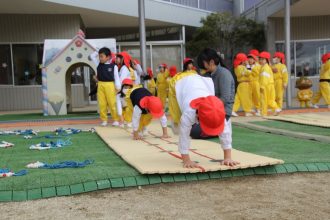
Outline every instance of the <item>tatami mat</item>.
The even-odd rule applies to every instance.
[[[137,141],[132,140],[132,135],[130,131],[118,128],[106,127],[97,127],[96,131],[101,138],[119,155],[128,163],[137,169],[141,174],[152,174],[157,173],[161,174],[166,173],[191,173],[222,170],[246,168],[279,164],[284,162],[280,160],[235,150],[232,151],[232,156],[234,160],[240,161],[241,165],[233,167],[224,166],[220,165],[220,162],[223,157],[223,152],[220,144],[204,140],[192,140],[190,153],[191,159],[197,162],[200,168],[191,169],[183,168],[180,155],[177,144],[178,136],[171,134],[171,138],[167,139],[162,139],[158,137],[161,135],[161,126],[157,123],[153,123],[148,128],[149,132],[145,139]]]
[[[299,124],[310,125],[314,126],[325,127],[330,128],[330,114],[325,114],[327,113],[321,114],[322,113],[317,114],[313,113],[305,113],[301,114],[283,115],[275,116],[271,116],[265,117],[266,119],[284,121],[291,122]]]

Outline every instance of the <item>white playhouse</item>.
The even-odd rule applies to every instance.
[[[83,32],[79,31],[77,35],[71,40],[45,40],[44,47],[42,77],[43,107],[43,112],[45,116],[50,115],[65,115],[72,110],[72,104],[71,81],[72,73],[78,66],[88,66],[96,72],[96,66],[91,59],[90,56],[94,51],[102,47],[108,47],[114,54],[116,51],[116,43],[115,39],[86,39]]]

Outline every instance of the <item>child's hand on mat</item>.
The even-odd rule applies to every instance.
[[[143,137],[139,135],[140,134],[136,131],[134,131],[133,134],[133,140],[142,140],[143,138]]]
[[[183,167],[186,168],[196,168],[198,167],[197,163],[196,163],[192,161],[191,160],[189,155],[183,155],[182,153]]]
[[[240,162],[232,160],[233,159],[223,159],[225,160],[221,161],[221,165],[231,166],[235,166],[239,164],[240,164]]]

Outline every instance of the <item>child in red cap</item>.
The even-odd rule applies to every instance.
[[[169,109],[173,121],[172,126],[174,133],[179,133],[179,150],[181,154],[183,162],[183,166],[186,168],[193,168],[197,167],[197,164],[191,160],[189,155],[190,141],[190,132],[194,123],[199,123],[204,133],[210,136],[218,136],[223,132],[225,123],[225,113],[224,106],[221,100],[215,96],[214,87],[212,79],[207,77],[204,77],[192,72],[184,72],[177,75],[170,81],[169,90]],[[222,145],[225,157],[222,164],[235,165],[239,163],[231,160],[231,146]]]
[[[156,85],[155,81],[153,77],[153,72],[151,68],[149,66],[147,69],[147,75],[143,77],[144,84],[144,88],[146,88],[150,91],[153,96],[155,96],[156,92]]]
[[[133,109],[132,125],[133,129],[133,139],[138,140],[142,139],[145,132],[146,132],[146,128],[150,123],[153,117],[156,118],[160,118],[161,126],[162,126],[163,134],[162,138],[168,138],[167,127],[167,119],[164,113],[162,104],[160,98],[153,96],[147,89],[140,87],[136,88],[133,88],[129,96]]]

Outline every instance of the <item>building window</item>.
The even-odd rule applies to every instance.
[[[297,77],[304,76],[318,76],[320,71],[321,65],[321,56],[325,53],[330,51],[330,40],[301,41],[298,40],[291,43],[291,71],[292,75]],[[280,42],[276,44],[276,51],[284,51],[284,42]]]
[[[304,76],[314,76],[319,75],[321,64],[321,57],[325,50],[328,48],[330,49],[330,41],[313,41],[301,42],[297,41],[296,44],[296,71],[297,77]]]
[[[10,45],[0,45],[0,85],[11,85],[13,84],[12,79],[12,67],[11,58]]]
[[[137,59],[141,63],[140,51],[140,47],[138,46],[121,46],[121,51],[127,51],[133,59]],[[146,66],[149,67],[151,66],[151,59],[150,46],[147,46],[146,55]]]
[[[157,74],[159,64],[166,63],[169,67],[173,65],[175,65],[176,66],[178,71],[180,71],[181,67],[181,49],[180,45],[173,45],[169,46],[153,46],[152,51],[153,58],[152,56],[153,62],[153,69]]]
[[[13,44],[12,47],[13,54],[14,76],[14,85],[41,85],[41,69],[43,50],[43,44]]]

